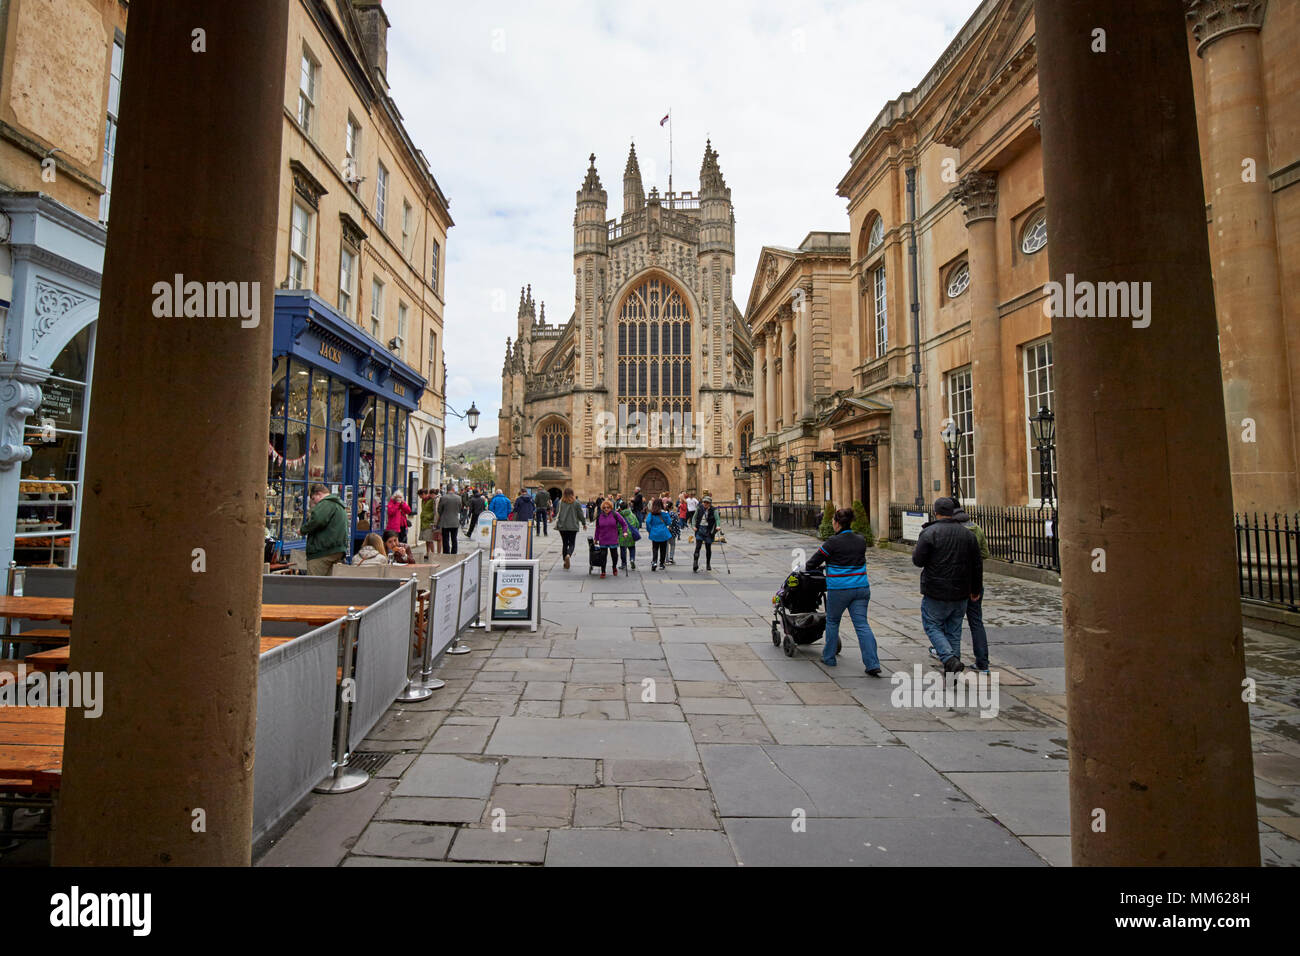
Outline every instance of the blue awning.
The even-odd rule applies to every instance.
[[[277,290],[275,294],[273,353],[275,357],[290,356],[321,369],[371,393],[414,411],[427,382],[415,369],[400,360],[351,321],[345,318],[316,295],[308,291]]]

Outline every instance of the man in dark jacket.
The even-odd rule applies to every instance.
[[[514,516],[513,520],[521,522],[527,522],[533,519],[535,510],[535,506],[532,498],[526,489],[520,492],[513,505]]]
[[[325,485],[318,483],[312,485],[310,493],[311,512],[300,530],[306,539],[306,551],[308,574],[322,576],[329,576],[333,566],[343,560],[347,548],[348,528],[348,517],[345,505],[337,495],[331,494]]]
[[[548,536],[548,521],[551,504],[550,497],[546,489],[539,489],[534,497],[535,515],[535,525],[544,536]]]
[[[924,629],[946,672],[959,672],[965,668],[960,658],[961,631],[968,600],[979,601],[982,590],[982,560],[978,543],[974,535],[954,519],[958,504],[951,498],[944,497],[936,500],[934,507],[935,520],[924,526],[912,555],[913,564],[922,568],[920,587],[923,596],[921,612]]]
[[[438,505],[438,525],[441,531],[443,550],[444,554],[458,554],[458,535],[462,503],[459,495],[449,488],[440,498]]]
[[[480,515],[486,509],[486,503],[481,493],[476,488],[469,498],[469,519],[468,532],[472,534]]]

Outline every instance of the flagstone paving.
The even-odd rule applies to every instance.
[[[912,706],[897,707],[890,680],[866,677],[847,615],[838,667],[823,666],[820,641],[789,657],[771,643],[771,597],[790,565],[793,549],[817,547],[811,538],[748,523],[716,549],[713,573],[692,574],[686,542],[683,562],[652,574],[647,568],[603,580],[588,574],[583,550],[564,571],[556,533],[538,539],[543,578],[542,625],[537,632],[516,629],[470,632],[471,654],[443,659],[436,672],[447,684],[427,702],[394,706],[359,749],[394,754],[370,784],[352,794],[309,797],[294,824],[260,856],[259,865],[865,865],[1069,865],[1065,683],[1059,588],[988,574],[985,611],[999,692],[995,713],[976,697],[953,709],[919,696]],[[1260,696],[1251,707],[1262,855],[1266,864],[1300,866],[1300,643],[1247,630],[1247,664]],[[902,551],[870,551],[871,621],[886,674],[933,671],[919,617],[918,573]]]

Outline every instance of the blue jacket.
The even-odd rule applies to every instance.
[[[511,509],[511,501],[503,494],[497,494],[490,501],[488,508],[498,519],[503,521],[508,519]]]
[[[864,538],[850,529],[845,529],[831,537],[806,563],[806,570],[810,572],[826,562],[827,590],[870,588],[865,565],[866,542]]]
[[[646,516],[645,525],[651,542],[667,542],[672,536],[668,520],[662,512],[658,514],[651,512]]]

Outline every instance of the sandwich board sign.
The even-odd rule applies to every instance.
[[[532,559],[532,539],[533,523],[529,521],[496,521],[493,526],[493,535],[489,551],[493,559],[509,559],[528,560]]]
[[[489,611],[486,627],[489,632],[495,627],[525,626],[536,632],[540,619],[540,575],[539,562],[535,560],[495,560],[490,563],[489,580]]]

